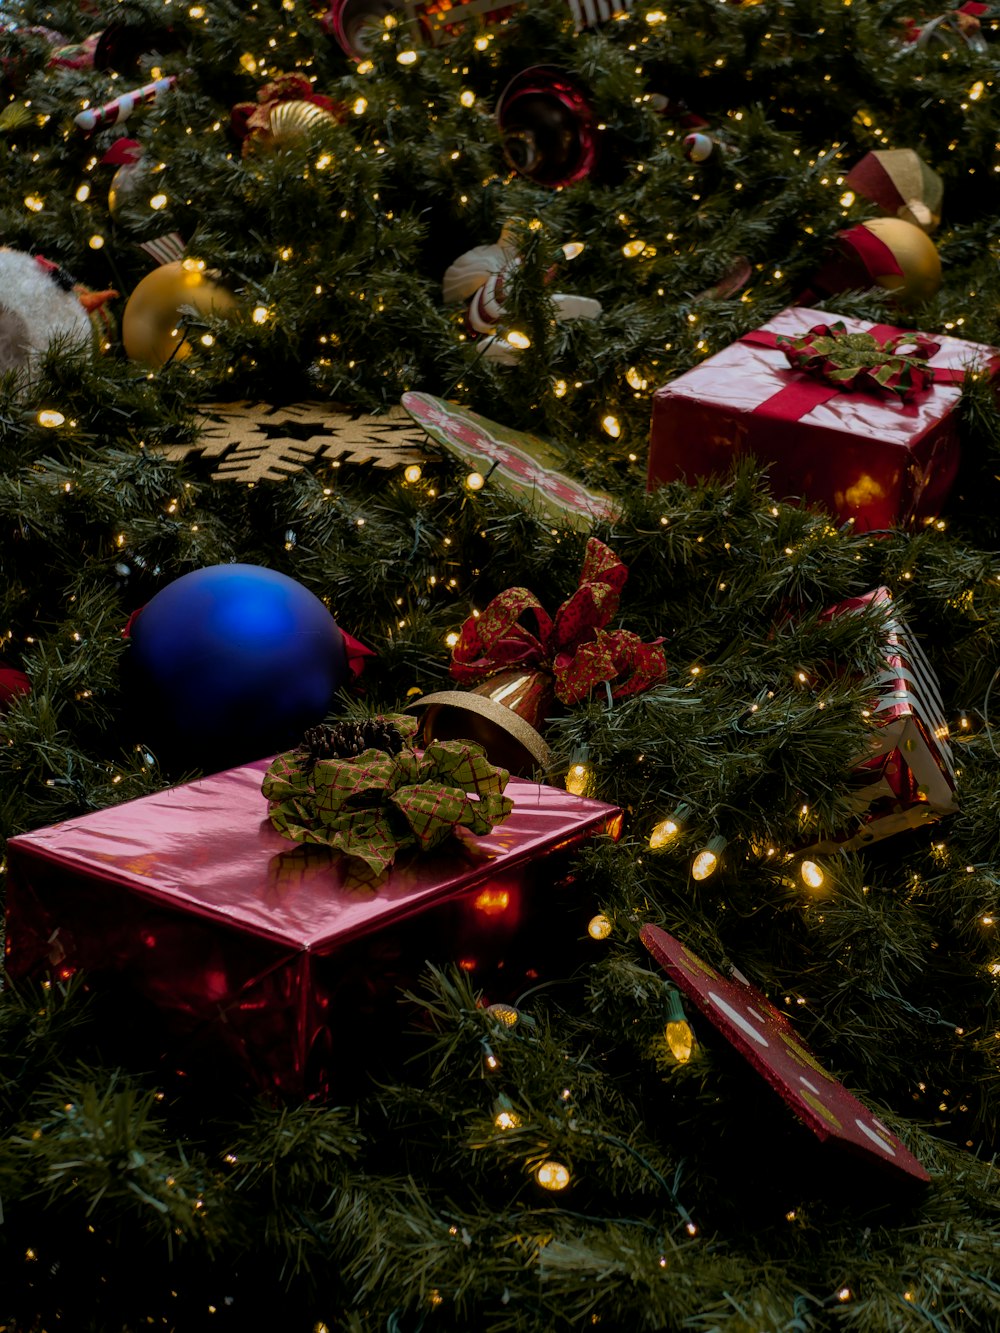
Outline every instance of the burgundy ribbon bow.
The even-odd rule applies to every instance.
[[[618,610],[621,591],[628,576],[627,568],[607,545],[590,537],[577,589],[550,618],[534,594],[523,588],[510,588],[494,598],[480,615],[465,620],[453,652],[451,675],[457,680],[474,683],[504,669],[523,667],[552,673],[556,697],[568,705],[581,701],[596,685],[612,680],[611,697],[619,698],[642,691],[664,678],[668,667],[660,641],[646,645],[632,631],[604,629]],[[536,624],[533,632],[523,621],[530,615]]]

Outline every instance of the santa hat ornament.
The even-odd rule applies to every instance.
[[[0,248],[0,373],[17,370],[31,374],[51,342],[59,339],[70,349],[82,349],[95,343],[94,315],[99,315],[106,301],[118,294],[110,291],[98,293],[86,291],[55,265],[45,259],[12,249]]]

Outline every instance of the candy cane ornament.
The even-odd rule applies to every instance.
[[[100,107],[85,109],[75,116],[75,124],[82,130],[87,133],[122,122],[127,119],[138,106],[150,104],[177,82],[177,75],[168,75],[122,95]]]

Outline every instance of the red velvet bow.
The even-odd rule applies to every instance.
[[[473,683],[503,669],[522,667],[546,670],[554,677],[556,697],[568,705],[578,702],[600,683],[613,680],[612,697],[619,698],[642,691],[665,677],[667,668],[660,641],[645,645],[636,634],[625,630],[608,631],[604,628],[616,613],[628,570],[611,549],[595,538],[589,539],[577,590],[558,609],[553,621],[533,594],[523,588],[509,588],[492,600],[479,617],[471,617],[464,622],[454,651],[450,674],[457,680]],[[522,621],[529,613],[535,619],[534,633]]]

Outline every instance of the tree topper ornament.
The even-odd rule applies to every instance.
[[[510,365],[515,364],[521,350],[508,334],[497,330],[506,315],[505,292],[512,276],[521,263],[515,226],[509,222],[504,225],[497,243],[475,247],[463,254],[450,265],[443,278],[443,294],[446,304],[468,301],[466,322],[471,334],[483,338],[482,355],[487,359]],[[557,320],[578,319],[595,319],[603,312],[600,302],[591,298],[557,292],[550,295]],[[545,278],[548,282],[555,274],[551,269]]]

